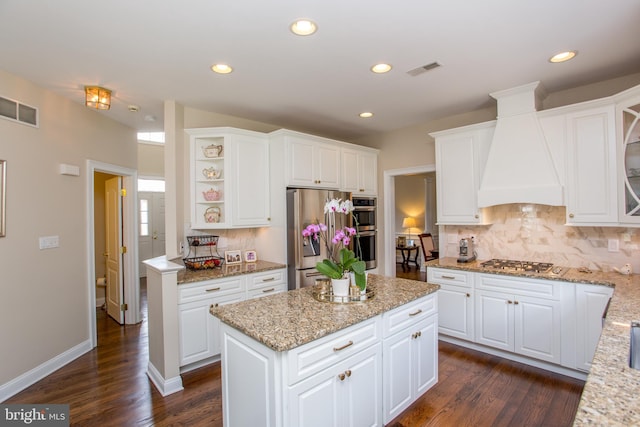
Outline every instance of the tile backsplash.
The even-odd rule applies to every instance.
[[[595,270],[610,271],[627,263],[631,263],[634,273],[640,273],[640,230],[635,228],[613,227],[585,227],[565,226],[565,208],[543,205],[521,204],[511,204],[489,207],[489,217],[493,220],[491,225],[473,226],[444,226],[444,232],[448,237],[441,236],[446,256],[458,257],[458,238],[475,236],[477,256],[479,260],[495,258],[503,258],[547,262],[569,267],[585,267]],[[618,240],[619,252],[609,252],[609,240]]]

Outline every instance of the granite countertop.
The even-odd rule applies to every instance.
[[[277,351],[287,351],[385,312],[437,291],[440,286],[412,280],[393,278],[378,275],[368,274],[368,289],[372,289],[376,295],[370,300],[356,303],[342,304],[317,301],[312,295],[313,286],[265,297],[212,308],[211,313],[222,321],[271,348]]]
[[[286,268],[286,265],[267,261],[257,260],[259,261],[248,263],[244,262],[230,265],[225,264],[219,268],[196,270],[190,270],[186,269],[182,270],[177,273],[177,281],[178,285],[208,280],[218,279],[233,276],[262,272],[279,269]]]
[[[602,285],[615,287],[605,323],[574,421],[574,426],[623,426],[640,425],[640,370],[629,368],[630,322],[640,319],[640,274],[634,274],[627,276],[616,273],[595,272],[587,273],[571,267],[561,276],[553,277],[543,274],[511,272],[500,272],[499,274],[540,278],[569,282]],[[444,258],[428,262],[430,266],[489,273],[494,273],[481,267],[479,261],[468,263],[457,263],[455,258]]]

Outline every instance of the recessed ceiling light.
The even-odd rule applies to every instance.
[[[374,114],[371,112],[363,112],[359,114],[359,117],[364,118],[369,118],[373,117]]]
[[[372,72],[380,74],[389,72],[392,68],[393,67],[389,64],[384,63],[380,63],[371,67]]]
[[[577,55],[577,51],[566,51],[557,54],[553,56],[548,60],[553,63],[558,63],[567,61],[573,58]]]
[[[294,34],[302,36],[306,36],[314,34],[317,30],[317,25],[313,21],[306,19],[299,19],[291,24],[290,29]]]
[[[215,64],[210,68],[215,72],[221,74],[227,74],[232,72],[233,68],[230,66],[226,64]]]

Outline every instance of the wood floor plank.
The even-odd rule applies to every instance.
[[[145,320],[140,324],[119,326],[98,308],[98,347],[11,398],[4,403],[61,403],[70,405],[71,426],[193,426],[222,427],[222,412],[220,364],[216,363],[182,375],[184,390],[165,397],[159,394],[146,375],[148,343],[146,316],[146,306],[142,306]],[[394,427],[463,426],[570,426],[582,392],[583,382],[440,341],[439,346],[439,383],[388,425]]]

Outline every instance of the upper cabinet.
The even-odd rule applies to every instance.
[[[620,200],[619,219],[621,223],[631,225],[640,224],[640,90],[634,90],[636,95],[619,103],[617,108],[620,132],[618,136],[619,186],[619,196]]]
[[[190,139],[191,229],[206,229],[267,226],[270,222],[269,153],[268,140],[266,134],[230,128],[201,128],[185,130]]]
[[[473,224],[485,224],[488,220],[484,214],[484,210],[478,207],[477,195],[494,129],[495,121],[430,134],[435,140],[437,199],[437,221],[438,225]]]
[[[342,190],[351,192],[355,195],[366,195],[375,196],[377,193],[377,152],[344,148],[342,150]]]
[[[339,189],[340,185],[340,168],[341,156],[340,147],[313,136],[289,131],[284,131],[285,143],[285,152],[288,156],[287,171],[287,185],[301,187]]]
[[[614,104],[606,105],[569,113],[566,116],[567,136],[566,140],[567,158],[566,192],[567,200],[567,225],[615,225],[618,221],[617,206],[615,116]]]

